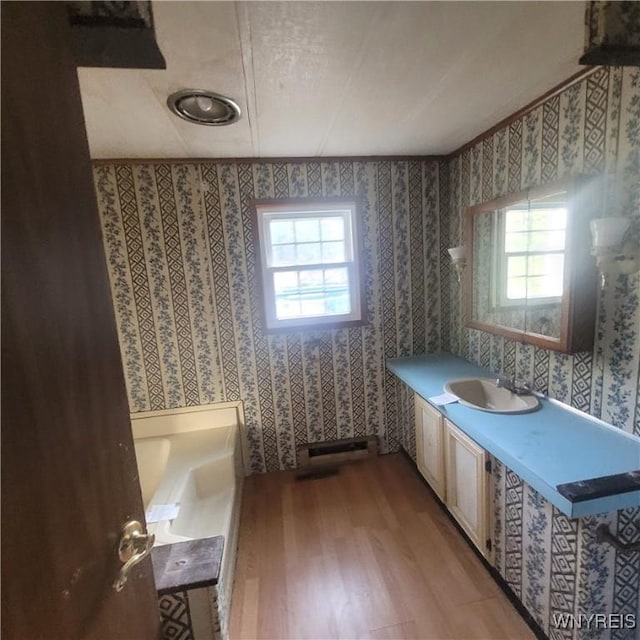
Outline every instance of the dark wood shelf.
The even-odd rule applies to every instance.
[[[193,540],[155,547],[151,552],[156,588],[159,596],[199,588],[207,587],[216,585],[219,578],[224,546],[224,535]]]

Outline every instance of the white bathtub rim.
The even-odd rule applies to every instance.
[[[139,412],[130,414],[134,439],[163,436],[167,436],[214,428],[239,427],[242,433],[244,425],[244,418],[243,403],[239,401],[230,401],[195,406]],[[195,420],[189,420],[186,416],[203,417],[197,414],[208,414],[209,419],[206,426],[200,425]]]
[[[148,524],[148,531],[156,535],[156,544],[160,545],[218,535],[227,535],[231,522],[233,502],[237,484],[235,458],[239,453],[239,429],[235,425],[226,428],[228,433],[222,435],[220,427],[210,429],[211,435],[220,435],[217,439],[220,448],[202,454],[202,445],[208,438],[206,431],[190,432],[164,436],[171,443],[169,457],[165,469],[165,473],[147,507],[157,504],[177,504],[188,509],[195,501],[201,504],[202,518],[208,518],[211,526],[204,524],[202,519],[192,517],[192,534],[184,531],[178,533],[173,530],[174,523],[181,520],[179,512],[175,520],[165,520]],[[207,475],[202,476],[203,469],[212,465],[211,492],[207,491]],[[188,458],[191,450],[198,451],[199,459],[195,462],[190,462]],[[212,510],[207,506],[214,503],[219,507]],[[223,467],[218,473],[217,463]],[[186,523],[182,522],[177,526],[182,527]]]
[[[240,435],[241,459],[243,472],[246,477],[251,473],[249,448],[246,429],[243,401],[226,401],[195,406],[139,412],[130,414],[133,435],[135,439],[151,437],[163,437],[212,428],[237,427]],[[195,413],[198,419],[204,417],[197,414],[209,414],[207,425],[197,424],[187,419],[181,420],[181,416],[187,418]]]

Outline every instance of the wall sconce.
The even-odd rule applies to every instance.
[[[449,248],[448,253],[450,254],[453,266],[456,272],[457,277],[457,281],[460,282],[462,273],[464,269],[466,262],[466,247],[463,245],[457,247]]]
[[[608,277],[612,274],[632,274],[640,270],[640,247],[639,242],[628,237],[632,219],[625,217],[594,218],[590,223],[593,242],[592,249],[592,254],[596,259],[596,265],[600,274],[602,291],[606,287]]]

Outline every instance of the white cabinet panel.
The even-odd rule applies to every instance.
[[[443,419],[440,413],[435,410],[424,400],[416,394],[415,401],[416,435],[416,458],[418,469],[440,499],[444,501],[445,497],[444,444],[443,435]]]
[[[448,508],[473,542],[486,557],[490,558],[490,546],[487,546],[489,527],[489,489],[488,476],[485,466],[488,453],[446,419],[445,429],[446,503]]]
[[[491,560],[491,546],[488,542],[490,529],[489,484],[486,466],[489,454],[444,417],[416,393],[415,398],[416,462],[419,471],[437,495],[441,499],[472,541],[486,558]]]

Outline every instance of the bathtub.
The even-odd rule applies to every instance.
[[[148,531],[156,536],[156,545],[164,545],[193,539],[222,535],[225,540],[220,576],[215,596],[221,636],[226,638],[236,556],[242,485],[245,472],[243,461],[243,416],[241,403],[221,403],[173,410],[138,413],[131,416],[141,489],[146,512],[155,505],[180,504],[176,518],[147,524]]]

